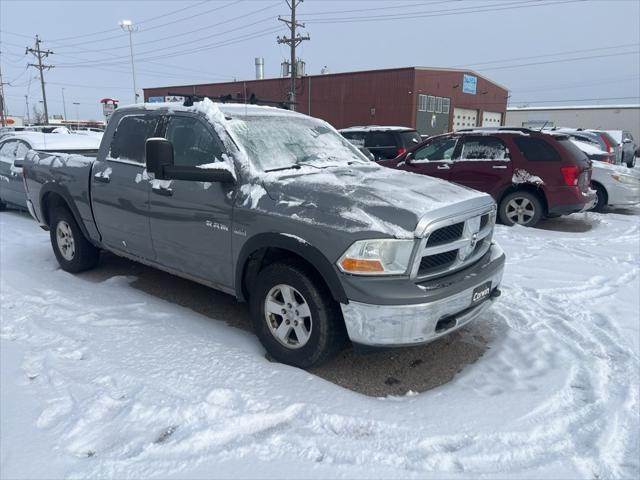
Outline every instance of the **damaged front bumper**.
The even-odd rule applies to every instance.
[[[476,265],[469,268],[474,271],[469,275],[473,281],[460,282],[444,287],[450,291],[446,296],[422,303],[383,305],[351,301],[347,304],[341,304],[342,311],[348,334],[352,342],[362,345],[383,347],[416,345],[429,342],[454,331],[469,323],[486,311],[500,293],[498,288],[501,283],[505,259],[504,253],[498,245],[494,244],[488,253],[488,258],[479,269]],[[479,303],[474,302],[474,294],[488,285],[490,293]]]

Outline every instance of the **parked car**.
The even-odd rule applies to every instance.
[[[591,167],[588,159],[570,140],[566,135],[553,135],[523,128],[476,128],[459,131],[434,137],[393,160],[382,162],[385,166],[444,179],[491,194],[498,204],[498,217],[504,224],[534,226],[544,217],[564,215],[588,209],[595,201],[595,194],[589,189]]]
[[[269,354],[278,361],[305,368],[320,363],[343,345],[347,335],[353,343],[384,347],[425,343],[456,329],[477,317],[498,296],[505,260],[503,251],[492,241],[496,205],[489,195],[436,179],[390,170],[368,160],[326,122],[293,112],[266,107],[238,105],[218,105],[206,100],[191,105],[151,104],[120,108],[112,115],[96,158],[74,155],[46,156],[33,151],[26,158],[24,168],[29,210],[42,227],[49,230],[53,251],[62,269],[75,273],[95,267],[102,249],[207,285],[249,302],[254,329]]]
[[[601,130],[597,130],[593,129],[587,131],[595,133],[600,136],[605,144],[605,148],[603,150],[609,153],[613,153],[615,157],[615,162],[613,163],[620,166],[623,162],[623,148],[620,142],[616,141],[609,132]]]
[[[573,143],[593,161],[592,167],[591,188],[596,191],[597,199],[596,203],[593,208],[594,211],[602,211],[605,206],[619,207],[620,206],[631,206],[640,203],[640,172],[635,169],[631,170],[625,166],[613,165],[599,161],[597,159],[607,152],[598,149],[591,144],[573,140]]]
[[[29,150],[35,149],[45,153],[60,152],[67,153],[96,154],[101,140],[95,138],[55,133],[41,133],[33,131],[19,131],[3,136],[0,140],[0,210],[4,210],[7,205],[27,210],[26,197],[22,174],[22,164],[25,156]]]
[[[339,130],[340,133],[352,143],[357,146],[363,146],[370,150],[376,160],[392,159],[422,142],[422,138],[416,130],[404,127],[382,126],[363,126],[361,127],[352,127]]]
[[[609,135],[620,145],[621,151],[621,163],[626,165],[627,167],[632,168],[635,166],[635,161],[637,146],[631,133],[625,130],[611,130],[605,132]]]
[[[597,154],[597,158],[590,159],[613,164],[621,164],[621,159],[620,149],[615,143],[612,138],[595,131],[569,128],[551,128],[548,133],[553,133],[558,132],[567,135],[573,140],[589,144],[601,151]]]

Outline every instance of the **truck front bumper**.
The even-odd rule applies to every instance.
[[[504,253],[499,246],[493,245],[489,253],[490,257],[482,268],[472,273],[473,281],[471,285],[467,282],[457,290],[454,284],[443,288],[451,290],[447,296],[428,302],[399,305],[380,305],[351,301],[347,304],[341,304],[342,311],[348,334],[352,342],[362,345],[383,347],[416,345],[429,342],[454,331],[467,324],[486,311],[500,293],[498,288],[501,283],[504,267]],[[474,305],[473,295],[477,288],[490,284],[491,294],[481,302]]]

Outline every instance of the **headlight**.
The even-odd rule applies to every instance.
[[[618,181],[625,184],[636,186],[640,186],[640,179],[636,177],[630,175],[622,174],[613,174],[612,177],[613,178]]]
[[[363,240],[354,242],[345,252],[338,261],[338,267],[344,272],[352,274],[365,275],[397,275],[406,273],[409,267],[409,263],[415,242],[411,240],[381,239],[374,240]]]

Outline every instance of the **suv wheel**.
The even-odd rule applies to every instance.
[[[0,211],[2,211],[6,210],[7,205],[0,199]]]
[[[73,216],[66,208],[56,208],[50,216],[50,237],[53,249],[58,262],[63,270],[73,273],[84,271],[93,268],[97,264],[99,257],[99,249],[93,245],[85,238]]]
[[[535,226],[542,218],[543,210],[542,204],[536,195],[525,191],[517,191],[507,195],[501,200],[499,208],[499,217],[502,223],[509,226],[517,224],[529,227]]]
[[[627,167],[630,168],[634,168],[636,160],[635,153],[633,156],[632,154],[630,160],[627,160]]]
[[[266,267],[258,274],[251,297],[251,313],[254,330],[268,353],[277,361],[301,368],[307,368],[320,364],[343,345],[344,328],[338,306],[324,286],[299,266],[281,263],[276,263]]]
[[[596,203],[591,209],[590,211],[601,212],[606,205],[607,201],[607,196],[606,192],[602,186],[593,183],[590,187],[596,191]]]

